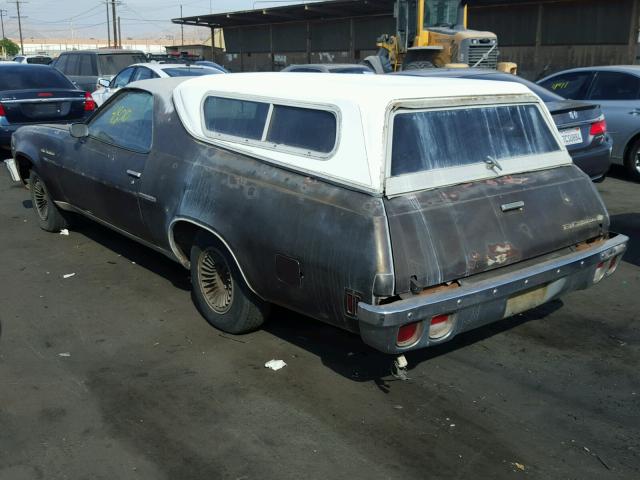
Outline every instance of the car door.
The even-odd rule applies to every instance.
[[[593,79],[594,73],[590,71],[577,71],[573,72],[562,73],[544,79],[538,83],[547,89],[565,98],[577,100],[585,99],[587,95]]]
[[[622,159],[628,140],[640,130],[640,77],[625,72],[605,71],[598,71],[589,92],[588,99],[600,105],[605,115],[609,134],[613,141],[613,151],[612,156],[618,160]]]
[[[147,92],[136,90],[128,90],[120,94],[93,117],[88,124],[89,136],[79,139],[72,139],[71,145],[65,152],[65,160],[64,173],[61,179],[63,189],[69,202],[89,215],[142,239],[148,239],[149,235],[142,218],[138,201],[140,182],[151,147],[153,126],[153,96]]]

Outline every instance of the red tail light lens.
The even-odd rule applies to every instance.
[[[606,121],[603,119],[601,119],[591,124],[590,131],[590,135],[593,136],[603,135],[606,133],[607,129]]]
[[[6,117],[6,113],[3,105],[1,103],[0,105],[0,116],[4,117],[5,115]]]
[[[94,111],[96,108],[96,104],[94,100],[89,92],[85,92],[84,110],[87,111]]]
[[[422,328],[421,326],[421,322],[413,323],[401,326],[398,331],[397,338],[397,346],[401,347],[405,347],[410,346],[414,344],[419,340],[421,333]]]

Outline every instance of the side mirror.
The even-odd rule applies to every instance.
[[[84,123],[75,123],[70,125],[69,129],[71,137],[78,138],[84,138],[89,135],[89,131],[88,126]]]
[[[104,88],[109,88],[110,86],[110,81],[107,79],[103,78],[99,78],[98,81],[98,85]]]

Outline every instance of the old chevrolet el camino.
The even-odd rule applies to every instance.
[[[34,208],[42,229],[56,232],[67,225],[70,211],[83,214],[166,254],[191,270],[194,303],[213,326],[231,333],[244,333],[262,325],[270,304],[276,304],[360,334],[364,342],[386,353],[400,353],[445,342],[462,332],[517,314],[568,292],[593,286],[615,271],[629,239],[609,232],[609,216],[590,179],[574,166],[544,104],[524,86],[514,83],[382,76],[258,73],[138,82],[116,94],[85,124],[24,127],[13,136],[13,175],[30,185]]]

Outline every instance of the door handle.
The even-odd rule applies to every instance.
[[[135,178],[139,178],[141,177],[141,173],[136,171],[131,170],[127,170],[126,173],[130,176]]]

